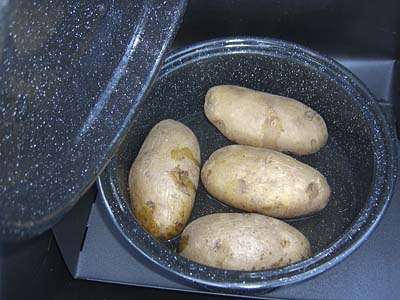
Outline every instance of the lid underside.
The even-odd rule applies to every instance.
[[[157,73],[164,54],[175,34],[186,6],[186,0],[158,1],[129,1],[124,3],[105,1],[53,1],[40,3],[20,0],[7,2],[0,10],[1,21],[0,38],[0,95],[0,239],[5,240],[15,240],[28,238],[41,233],[56,223],[77,201],[108,162],[130,123],[133,114],[142,97],[147,93]]]

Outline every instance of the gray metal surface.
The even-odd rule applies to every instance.
[[[269,292],[251,296],[251,298],[271,299],[341,299],[345,300],[366,299],[396,299],[400,289],[398,282],[400,275],[398,250],[400,246],[400,220],[397,216],[400,212],[400,190],[398,185],[393,200],[390,204],[383,219],[369,239],[354,253],[344,261],[330,270],[310,280],[298,284],[281,287]],[[212,293],[200,287],[178,278],[156,266],[131,247],[122,237],[102,210],[101,201],[96,201],[91,212],[86,241],[80,254],[77,272],[73,274],[75,278],[157,288],[204,293]]]

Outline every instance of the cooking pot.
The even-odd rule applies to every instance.
[[[136,107],[129,132],[111,162],[98,180],[99,190],[110,217],[125,239],[151,261],[176,275],[199,284],[207,288],[246,292],[272,288],[308,279],[332,267],[350,254],[366,240],[381,219],[392,193],[397,173],[397,153],[394,132],[385,119],[375,98],[361,81],[337,62],[301,46],[278,40],[247,37],[218,39],[197,44],[170,54],[166,60],[159,76],[148,95]],[[192,129],[200,142],[202,163],[217,149],[231,143],[208,121],[203,112],[204,96],[209,88],[221,84],[234,84],[299,100],[320,113],[326,122],[329,133],[329,141],[317,154],[295,158],[312,166],[325,175],[332,189],[330,201],[327,207],[319,213],[308,217],[286,221],[301,231],[310,241],[314,255],[308,259],[282,268],[260,271],[228,271],[199,264],[177,255],[178,238],[161,242],[154,239],[142,228],[132,213],[129,203],[128,182],[129,169],[150,129],[161,120],[169,118],[181,121]],[[190,220],[212,213],[239,211],[223,204],[207,193],[200,182]]]

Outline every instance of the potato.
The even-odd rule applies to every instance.
[[[179,251],[181,255],[193,261],[210,266],[223,269],[252,271],[282,267],[308,258],[311,254],[310,243],[297,229],[279,220],[261,215],[248,213],[219,213],[201,217],[190,223],[183,231],[179,244]]]
[[[289,98],[256,91],[242,87],[230,85],[221,85],[212,88],[206,93],[204,109],[207,118],[230,140],[239,144],[265,148],[302,155],[315,153],[327,142],[328,134],[326,125],[322,117],[311,108],[295,100]]]
[[[181,123],[173,120],[164,120],[154,126],[146,138],[130,170],[129,177],[129,189],[133,212],[140,224],[152,235],[158,239],[170,239],[182,231],[187,222],[192,210],[199,178],[200,166],[200,149],[197,139],[191,130]]]
[[[231,145],[219,149],[213,153],[203,166],[201,173],[201,179],[208,192],[221,201],[228,205],[250,212],[255,212],[273,217],[284,218],[298,217],[318,212],[327,205],[330,194],[330,187],[322,174],[311,167],[285,154],[272,150],[240,145]]]

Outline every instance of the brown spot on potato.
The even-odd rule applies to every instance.
[[[155,203],[152,201],[150,200],[146,202],[147,207],[148,205],[153,211],[155,207]]]
[[[287,212],[289,211],[289,207],[283,203],[277,200],[279,199],[275,198],[275,202],[269,203],[271,204],[266,205],[261,208],[261,211],[257,208],[254,212],[265,214],[267,215],[271,213],[282,213]]]
[[[190,180],[188,171],[181,170],[179,166],[176,167],[170,171],[171,176],[176,184],[177,184],[180,190],[181,191],[185,194],[190,196],[191,195],[190,191],[191,189],[194,193],[196,191],[196,187],[191,180]]]
[[[217,250],[221,248],[222,244],[221,240],[219,239],[217,239],[214,244],[213,249],[217,251]]]
[[[279,119],[275,117],[271,119],[270,124],[271,127],[276,127],[279,121]]]
[[[273,159],[271,155],[269,155],[263,160],[264,164],[269,164],[273,162]]]
[[[132,199],[132,206],[133,212],[138,221],[151,235],[157,239],[161,237],[161,234],[160,229],[158,225],[155,221],[153,215],[154,210],[154,206],[148,205],[146,204],[148,203],[143,203],[139,198],[134,196]],[[146,202],[150,202],[152,201],[148,201]],[[134,192],[133,195],[135,195]]]
[[[304,117],[305,119],[309,121],[312,121],[317,114],[316,112],[311,110],[307,110],[306,112],[305,110]]]
[[[248,187],[245,180],[241,178],[241,179],[238,180],[239,193],[240,192],[242,194],[246,193],[248,191]]]
[[[271,265],[271,268],[275,268],[280,267],[286,264],[283,263],[283,258],[281,257],[280,259]]]
[[[290,245],[290,241],[285,239],[284,239],[280,241],[280,244],[283,249],[289,247]]]
[[[213,122],[218,129],[225,134],[226,132],[226,127],[225,123],[221,120],[217,120],[213,121]]]
[[[274,208],[276,211],[280,211],[283,212],[283,211],[287,212],[289,209],[289,207],[283,203],[282,202],[278,202],[277,200],[278,199],[275,199],[277,202],[275,202],[275,204]]]
[[[157,238],[157,239],[162,240],[168,240],[174,237],[179,233],[182,231],[183,227],[176,224],[163,228],[165,229],[161,231],[160,232]]]
[[[268,117],[266,118],[264,123],[262,127],[263,136],[261,145],[260,146],[264,148],[271,148],[277,150],[279,149],[278,144],[278,140],[284,130],[283,129],[282,123],[280,119],[276,114],[276,112],[272,109],[268,108],[266,114]]]
[[[269,205],[267,206],[263,206],[261,209],[261,211],[267,214],[269,212],[275,208],[273,206],[269,206]]]
[[[207,172],[206,176],[207,180],[208,178],[212,173],[212,170],[209,169]]]
[[[134,214],[141,225],[155,238],[161,240],[167,240],[172,238],[182,231],[186,223],[187,219],[188,218],[184,218],[184,211],[180,212],[180,216],[182,216],[182,221],[177,221],[172,225],[164,227],[156,223],[153,214],[155,206],[147,204],[153,201],[148,201],[142,204],[140,203],[133,206],[133,210]]]
[[[176,232],[178,232],[182,231],[182,230],[184,226],[184,224],[178,221],[176,221],[175,224],[175,228]]]
[[[200,167],[200,163],[194,156],[191,150],[187,147],[180,148],[178,147],[173,149],[172,149],[170,153],[172,159],[180,161],[186,158],[187,159],[191,160],[197,167]]]
[[[317,183],[312,182],[310,183],[309,183],[306,189],[306,192],[310,200],[313,200],[318,196],[319,192],[319,187]]]
[[[168,130],[164,128],[160,129],[161,136],[162,135],[167,135],[168,134]],[[157,128],[161,127],[163,125],[160,124],[159,123]]]
[[[189,236],[187,235],[183,236],[182,236],[179,241],[179,252],[183,252],[187,246],[189,242]]]

